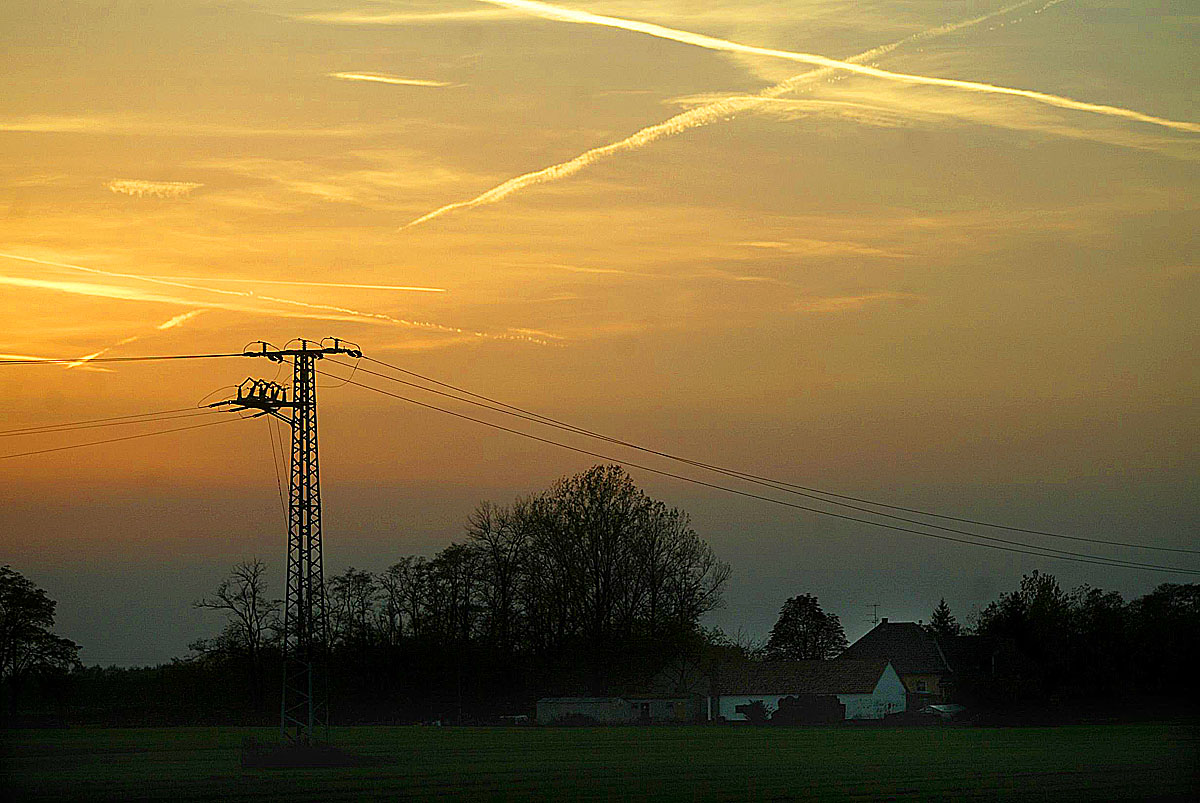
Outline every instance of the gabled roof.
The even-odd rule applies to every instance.
[[[718,669],[715,685],[717,695],[869,694],[873,692],[888,664],[886,660],[822,660],[723,663]]]
[[[882,622],[845,650],[837,659],[888,659],[899,674],[947,674],[951,670],[934,637],[920,624],[913,622]]]

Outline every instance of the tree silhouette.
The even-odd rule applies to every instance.
[[[937,636],[955,636],[961,634],[961,625],[957,622],[943,596],[933,612],[927,630]]]
[[[249,678],[255,707],[261,708],[265,695],[264,659],[266,651],[277,643],[280,626],[278,619],[280,600],[268,598],[266,582],[266,566],[260,559],[236,563],[228,577],[222,580],[211,597],[206,597],[193,604],[196,608],[219,611],[226,616],[226,625],[216,638],[199,640],[188,646],[209,660],[227,660],[244,661]]]
[[[771,632],[766,647],[766,657],[771,660],[831,659],[847,647],[847,640],[837,615],[824,613],[815,595],[804,594],[787,600],[781,610],[779,618]]]
[[[67,671],[80,667],[78,657],[79,645],[52,632],[54,622],[56,603],[40,588],[9,566],[0,567],[0,682],[6,699],[3,712],[10,715],[15,713],[16,701],[23,682],[35,673],[47,671]]]

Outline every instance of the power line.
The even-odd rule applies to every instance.
[[[622,464],[663,476],[730,493],[812,513],[952,542],[1035,556],[1108,566],[1144,569],[1154,571],[1200,575],[1200,571],[1078,553],[1070,553],[1036,545],[985,536],[974,533],[963,533],[995,543],[988,543],[932,533],[798,504],[685,476],[580,448],[433,405],[352,380],[343,380],[349,384],[422,407],[540,442],[600,459]],[[336,379],[345,379],[335,375],[318,372]]]
[[[66,422],[49,425],[42,425],[4,430],[0,430],[0,435],[17,434],[49,428],[65,427],[88,424],[153,416],[180,413],[198,408],[192,407],[142,413]]]
[[[42,358],[20,359],[0,359],[0,365],[31,365],[80,364],[153,361],[202,359],[252,356],[240,352],[233,353],[190,354],[172,355],[157,355],[114,357],[85,359],[77,357],[73,358]]]
[[[276,444],[277,436],[275,423],[275,419],[271,416],[264,416],[267,423],[278,494],[279,499],[284,516],[286,521],[288,513],[288,509],[282,488],[282,473],[280,469],[280,458],[276,452]],[[281,456],[284,452],[284,448],[282,442],[282,437],[280,436],[279,452]]]
[[[201,428],[208,427],[240,420],[240,418],[228,418],[199,424],[131,435],[58,447],[5,455],[0,455],[0,460],[2,460],[87,447],[113,443]]]
[[[0,431],[0,437],[10,437],[30,435],[49,434],[87,429],[132,425],[173,420],[220,412],[216,410],[197,410],[193,407],[175,411],[165,411],[176,414],[170,415],[163,413],[149,413],[88,421],[31,427],[13,430]]]
[[[885,513],[837,501],[843,500],[961,523],[1072,541],[1185,554],[1200,554],[1200,550],[1158,546],[1084,537],[1018,527],[906,507],[796,484],[696,460],[647,447],[580,427],[449,384],[370,357],[363,357],[368,361],[489,403],[484,404],[359,367],[360,371],[425,391],[499,412],[630,448],[803,497],[901,521],[984,538],[988,536]],[[348,365],[334,360],[335,364]],[[503,410],[489,405],[499,405]]]

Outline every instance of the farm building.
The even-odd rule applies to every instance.
[[[567,697],[543,698],[537,701],[537,724],[574,723],[619,724],[664,723],[683,723],[700,721],[702,713],[701,697],[694,695],[658,696],[648,695],[620,697]]]
[[[730,721],[751,721],[762,718],[800,722],[881,719],[888,714],[906,711],[906,689],[889,661],[881,660],[840,660],[806,661],[748,662],[722,665],[718,670],[709,718]]]
[[[890,622],[885,617],[878,625],[850,646],[835,660],[854,659],[883,659],[891,662],[908,692],[908,710],[919,710],[927,705],[955,701],[967,690],[1002,682],[1010,682],[1027,670],[1029,659],[1020,652],[1011,640],[974,635],[937,636],[927,631],[919,622]]]
[[[945,701],[952,670],[937,639],[918,622],[890,622],[884,617],[875,627],[847,648],[837,659],[883,659],[891,662],[908,692],[910,708],[917,710],[927,704]]]

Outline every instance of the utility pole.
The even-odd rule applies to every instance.
[[[316,361],[331,355],[363,356],[358,348],[346,347],[338,338],[316,341],[298,340],[299,347],[279,349],[259,341],[260,350],[245,350],[245,356],[262,357],[277,363],[291,362],[294,369],[290,402],[284,387],[265,380],[247,379],[238,389],[237,398],[217,404],[258,411],[257,415],[272,415],[288,423],[292,431],[288,515],[288,550],[283,645],[284,668],[280,723],[282,737],[296,744],[311,745],[317,734],[328,737],[328,687],[322,669],[328,646],[328,612],[323,575],[321,515],[317,432]]]

